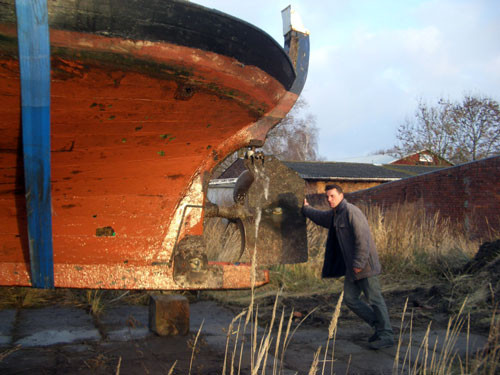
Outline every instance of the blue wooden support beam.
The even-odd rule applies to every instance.
[[[22,129],[26,199],[27,209],[29,248],[32,286],[39,288],[54,288],[54,280],[52,235],[50,167],[50,55],[47,0],[16,0],[16,7],[18,34],[18,41],[21,83]]]

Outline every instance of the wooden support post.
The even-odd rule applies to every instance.
[[[16,6],[21,87],[22,121],[22,134],[24,165],[25,187],[27,211],[29,247],[32,285],[38,288],[54,288],[54,280],[52,235],[51,190],[50,178],[51,174],[50,147],[50,53],[47,0],[16,0]]]
[[[189,334],[190,324],[189,319],[190,315],[189,308],[189,303],[186,297],[178,295],[155,295],[151,297],[149,307],[149,322],[150,330],[161,336],[184,335]]]

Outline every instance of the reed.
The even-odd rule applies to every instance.
[[[304,316],[294,329],[292,329],[293,315],[293,310],[285,326],[285,312],[283,309],[280,315],[276,313],[279,299],[279,294],[277,293],[272,316],[269,322],[263,332],[259,333],[260,321],[259,323],[258,305],[253,306],[255,310],[251,317],[250,323],[246,324],[247,309],[240,312],[231,322],[228,327],[227,334],[226,349],[222,371],[222,374],[227,374],[227,363],[231,358],[229,374],[234,374],[235,361],[234,359],[239,353],[239,360],[237,370],[240,375],[243,355],[246,345],[245,334],[250,336],[249,356],[250,358],[250,373],[253,375],[265,375],[266,371],[270,371],[274,375],[282,374],[284,371],[283,365],[287,349],[293,338],[295,332],[299,329],[302,324],[314,311]],[[329,337],[328,342],[332,339],[336,328],[340,311],[340,301],[335,311],[332,316],[332,321],[329,328],[332,333],[332,337]],[[309,373],[314,375],[317,371],[322,347],[320,346],[316,352],[312,361]],[[268,367],[268,361],[270,357],[272,362]],[[251,331],[247,332],[245,327]],[[273,328],[277,325],[276,329]]]
[[[177,360],[175,361],[174,362],[169,370],[168,375],[172,375],[174,372],[175,366],[176,366],[178,361]]]
[[[120,371],[121,367],[122,357],[120,356],[118,361],[115,373],[115,375],[120,375]]]
[[[323,366],[322,370],[322,374],[324,374],[327,360],[326,360],[328,352],[329,344],[333,339],[333,344],[331,358],[331,364],[330,373],[333,374],[334,351],[335,341],[337,331],[338,319],[340,315],[341,304],[342,304],[344,292],[342,292],[339,298],[331,320],[329,325],[328,336],[326,347],[324,354]]]
[[[428,215],[423,207],[416,203],[393,205],[390,209],[384,209],[379,206],[363,207],[369,222],[370,226],[385,272],[396,277],[406,275],[435,277],[454,270],[464,264],[472,257],[479,247],[480,242],[469,238],[461,227],[447,219],[441,217],[439,213]]]
[[[393,370],[393,374],[482,374],[494,374],[497,370],[500,353],[499,344],[499,326],[497,317],[492,318],[490,345],[484,350],[476,353],[474,358],[467,350],[466,358],[458,357],[455,348],[459,334],[465,329],[470,333],[470,313],[464,318],[465,313],[480,300],[486,302],[486,291],[490,291],[494,301],[494,291],[492,286],[477,292],[478,286],[474,279],[476,294],[468,292],[464,285],[469,285],[472,277],[456,274],[456,270],[469,261],[479,247],[480,241],[468,238],[460,228],[436,214],[428,217],[421,207],[415,204],[404,204],[385,210],[375,207],[364,207],[385,271],[385,281],[406,279],[410,283],[425,280],[430,283],[441,282],[455,282],[455,295],[449,301],[464,301],[458,309],[458,313],[450,318],[445,339],[441,344],[442,350],[437,350],[437,342],[431,342],[432,322],[428,325],[423,339],[418,343],[414,337],[413,310],[409,322],[404,321],[408,305],[408,300],[403,309],[400,332]],[[293,329],[293,311],[286,320],[284,310],[276,315],[278,295],[282,293],[293,294],[341,291],[342,283],[329,280],[324,284],[320,277],[327,231],[308,222],[309,261],[303,264],[293,265],[279,265],[271,268],[271,284],[263,288],[252,289],[247,299],[249,307],[237,316],[238,328],[234,333],[231,326],[228,335],[227,358],[231,358],[231,375],[236,364],[234,358],[239,353],[238,373],[240,374],[246,330],[250,328],[251,374],[265,374],[268,356],[273,355],[274,361],[272,368],[273,375],[283,373],[285,354],[294,334],[308,315]],[[334,374],[335,338],[342,298],[341,294],[334,312],[329,327],[327,342],[314,353],[309,373],[317,373],[322,352],[323,356],[322,375],[326,370],[326,363],[331,362],[330,374]],[[259,317],[257,292],[267,297],[275,290],[277,294],[271,320],[264,333],[258,336]],[[409,342],[403,342],[403,333],[409,331]],[[405,353],[400,353],[404,344],[408,347]],[[331,358],[326,359],[331,345]],[[469,293],[469,300],[462,298]],[[229,339],[236,340],[229,346]],[[273,331],[276,319],[277,329]],[[242,334],[239,327],[245,327]],[[270,352],[273,342],[275,348]]]
[[[317,350],[314,355],[313,361],[309,370],[308,375],[314,375],[316,374],[319,361],[319,357],[321,353],[321,345]]]
[[[406,314],[407,302],[403,310],[400,333],[393,368],[393,374],[426,375],[468,374],[483,375],[491,375],[496,374],[499,368],[500,354],[500,337],[499,332],[500,326],[499,321],[496,317],[496,308],[494,311],[487,345],[473,355],[469,350],[470,338],[470,314],[463,315],[469,300],[465,299],[458,313],[449,318],[446,333],[441,345],[442,349],[438,351],[438,338],[432,343],[429,338],[431,330],[432,320],[428,325],[426,332],[420,343],[414,342],[413,333],[413,315],[411,315],[410,322],[405,325],[403,320]],[[467,345],[465,359],[458,356],[456,348],[458,338],[466,326],[466,339]],[[400,363],[402,345],[407,345],[407,351]],[[403,334],[409,332],[408,341],[404,342]],[[418,345],[418,349],[415,357],[412,349]]]
[[[211,261],[225,261],[230,262],[243,261],[241,258],[241,231],[237,224],[224,218],[206,218],[204,222],[204,234],[203,234],[207,250],[207,258]]]
[[[401,285],[402,280],[412,284],[416,281],[427,280],[431,283],[447,277],[454,277],[457,270],[473,257],[482,241],[500,236],[499,231],[490,230],[488,236],[494,236],[481,239],[470,239],[461,227],[441,217],[439,213],[427,215],[423,207],[418,204],[407,203],[396,205],[386,210],[378,206],[361,206],[367,217],[383,268],[383,276],[385,282],[393,280]],[[293,265],[280,265],[271,268],[272,282],[282,287],[287,291],[313,290],[318,292],[325,291],[341,291],[341,284],[333,285],[330,279],[325,284],[320,278],[327,235],[327,230],[319,227],[308,221],[308,238],[309,258],[306,263]],[[477,298],[484,298],[484,293]]]
[[[54,301],[55,299],[55,293],[51,290],[37,289],[25,287],[0,287],[0,309],[11,308],[28,308],[44,306]]]
[[[97,317],[101,315],[104,311],[105,307],[102,296],[103,296],[103,292],[98,290],[87,290],[86,293],[86,297],[88,309],[91,314]]]
[[[307,315],[303,317],[292,331],[293,309],[285,329],[285,312],[283,308],[278,322],[277,333],[274,328],[277,320],[277,310],[281,289],[276,292],[270,321],[259,338],[259,307],[253,296],[255,289],[252,284],[252,295],[248,308],[241,311],[230,323],[227,331],[226,346],[222,374],[226,375],[228,358],[231,358],[230,367],[230,375],[234,373],[235,356],[239,352],[238,374],[240,374],[243,354],[246,340],[244,339],[248,326],[250,338],[250,374],[255,375],[265,375],[267,368],[267,362],[270,354],[273,358],[272,369],[272,375],[283,374],[283,364],[286,351],[295,333],[303,323],[316,309],[311,310]],[[329,333],[324,355],[326,359],[329,343],[335,336],[343,294],[342,294],[333,313],[329,328]],[[322,349],[321,345],[315,353],[310,369],[308,374],[316,374]],[[273,341],[275,344],[273,356],[271,353]],[[252,274],[256,272],[256,268],[252,266]],[[332,352],[332,374],[333,372],[333,350]],[[232,329],[238,322],[236,331]],[[242,326],[243,333],[239,334]],[[256,277],[252,277],[253,283]]]
[[[21,345],[17,345],[17,346],[7,349],[1,352],[0,353],[0,362],[1,362],[6,358],[17,351],[21,349]]]
[[[194,359],[196,348],[197,343],[201,333],[204,322],[204,320],[203,320],[197,332],[192,348],[191,359],[190,358],[189,372],[188,374],[190,375],[192,370],[192,367]]]
[[[427,215],[422,205],[415,203],[397,204],[386,210],[378,206],[360,206],[366,215],[373,235],[384,270],[384,279],[397,280],[399,285],[401,279],[411,283],[424,277],[431,282],[447,275],[452,275],[454,271],[467,262],[479,248],[480,240],[468,238],[463,228],[441,217],[439,213]],[[320,293],[325,292],[340,292],[342,285],[328,280],[324,281],[320,278],[323,261],[324,247],[327,236],[327,229],[316,226],[308,220],[307,228],[308,246],[308,261],[300,264],[270,266],[272,289],[283,288],[288,293],[299,293],[304,290]],[[241,258],[240,233],[237,225],[224,219],[207,219],[204,236],[210,251],[209,259],[220,261],[251,261],[251,256],[243,254]],[[490,230],[491,239],[499,235],[498,231]]]

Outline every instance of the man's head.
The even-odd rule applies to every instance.
[[[328,184],[330,185],[326,185],[325,190],[328,202],[331,208],[336,208],[340,203],[343,199],[344,197],[342,188],[339,185],[335,184]]]

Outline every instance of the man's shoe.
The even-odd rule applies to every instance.
[[[378,331],[377,333],[376,331],[373,335],[368,338],[368,342],[370,343],[376,341],[378,339],[379,339]]]
[[[394,340],[391,338],[380,338],[374,341],[369,344],[370,348],[374,350],[378,350],[384,348],[388,348],[394,346]]]

